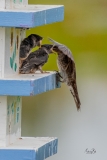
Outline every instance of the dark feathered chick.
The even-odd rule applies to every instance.
[[[54,42],[53,51],[55,51],[58,55],[58,57],[57,62],[59,70],[61,74],[60,77],[62,77],[62,82],[65,82],[69,88],[72,95],[73,95],[76,105],[78,111],[80,109],[80,105],[81,105],[79,97],[78,92],[76,81],[76,69],[75,64],[71,51],[64,45],[57,42],[50,38],[49,39],[53,44]]]
[[[37,46],[39,46],[40,48],[42,41],[43,38],[40,36],[36,34],[32,34],[30,35],[21,42],[20,47],[19,55],[20,61],[20,68],[24,59],[25,60],[28,56],[30,53],[30,52],[32,49],[33,48]]]
[[[27,73],[27,74],[30,73],[34,73],[38,70],[42,73],[44,73],[43,69],[42,71],[42,66],[48,61],[49,55],[49,54],[53,53],[52,51],[53,45],[47,44],[41,45],[41,49],[40,47],[39,49],[35,51],[30,53],[30,55],[26,58],[28,59],[24,60],[20,69],[20,73],[24,74]]]

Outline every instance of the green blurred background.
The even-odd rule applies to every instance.
[[[66,45],[70,48],[73,54],[75,60],[77,73],[77,82],[81,103],[81,112],[77,112],[74,101],[66,85],[62,84],[61,88],[32,97],[24,97],[23,100],[22,125],[22,136],[52,136],[58,137],[59,141],[58,150],[58,154],[49,158],[52,160],[64,160],[68,159],[79,160],[77,159],[86,160],[101,160],[103,155],[103,160],[107,160],[107,150],[106,152],[107,144],[107,124],[106,126],[107,118],[107,1],[105,0],[56,0],[52,1],[46,0],[29,0],[29,4],[63,4],[65,7],[65,14],[64,21],[43,26],[31,29],[27,31],[27,35],[34,33],[39,34],[44,37],[43,43],[49,43],[46,37],[51,37],[57,41]],[[56,60],[57,56],[56,54],[50,56],[48,63],[44,66],[44,70],[57,70]],[[89,157],[85,153],[86,148],[92,149],[94,147],[98,153],[93,156]]]

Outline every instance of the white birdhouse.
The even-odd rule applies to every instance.
[[[60,5],[28,5],[28,0],[0,0],[0,160],[43,160],[48,157],[58,152],[57,151],[58,139],[55,137],[40,137],[42,138],[36,137],[21,137],[21,118],[22,100],[22,96],[30,96],[35,95],[51,90],[55,89],[59,87],[56,83],[56,76],[55,71],[47,74],[27,74],[23,75],[19,74],[19,51],[21,40],[25,38],[26,28],[31,28],[63,20],[64,16],[64,6]]]

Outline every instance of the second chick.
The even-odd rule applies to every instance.
[[[49,54],[53,53],[52,49],[53,47],[54,46],[49,44],[48,44],[41,45],[41,49],[40,47],[39,49],[35,51],[30,53],[30,54],[27,58],[27,59],[23,61],[22,65],[19,72],[22,74],[35,73],[38,69],[41,73],[45,73],[44,72],[42,69],[43,65],[48,61],[49,55]]]

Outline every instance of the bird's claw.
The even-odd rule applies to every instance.
[[[55,70],[56,74],[61,78],[63,78],[59,72]]]
[[[58,82],[62,82],[63,83],[64,82],[63,78],[59,72],[57,70],[56,73],[56,79]],[[61,79],[62,79],[62,80],[61,81]]]

